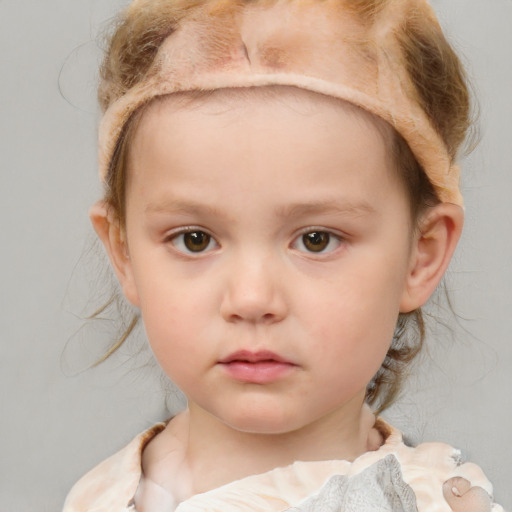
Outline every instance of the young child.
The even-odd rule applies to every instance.
[[[491,486],[477,465],[461,462],[458,450],[437,442],[407,447],[398,431],[373,414],[389,406],[398,391],[404,367],[417,354],[424,336],[421,309],[442,279],[464,225],[456,156],[470,124],[468,92],[460,62],[447,43],[428,3],[424,0],[134,0],[114,35],[101,72],[100,101],[105,112],[100,129],[100,170],[106,197],[90,209],[92,222],[107,251],[127,300],[140,310],[152,352],[168,376],[188,396],[187,410],[135,438],[127,447],[92,470],[69,493],[64,512],[321,511],[415,511],[498,512]]]

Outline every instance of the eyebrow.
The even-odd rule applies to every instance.
[[[318,214],[330,214],[334,215],[339,214],[357,217],[374,214],[376,213],[375,208],[370,204],[364,201],[358,202],[347,201],[332,199],[334,200],[325,200],[291,204],[276,208],[276,216],[283,218],[290,218]],[[174,213],[188,215],[201,215],[206,216],[229,217],[222,210],[207,204],[197,203],[192,201],[170,200],[147,205],[144,211],[150,214],[157,213]]]
[[[293,204],[278,208],[277,213],[279,217],[297,217],[314,214],[339,214],[348,215],[356,217],[367,215],[375,214],[376,210],[372,205],[364,201],[357,202],[338,200],[326,200],[307,203],[301,203]]]
[[[150,214],[157,213],[169,213],[169,212],[188,215],[197,215],[197,214],[217,216],[223,216],[223,213],[219,209],[209,205],[200,203],[196,203],[192,201],[170,200],[150,204],[145,207],[144,212]]]

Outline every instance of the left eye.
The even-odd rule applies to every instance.
[[[331,233],[324,231],[315,230],[303,234],[295,240],[292,246],[295,249],[306,252],[315,253],[326,253],[331,252],[339,247],[341,244],[340,238]]]
[[[194,230],[177,234],[170,240],[173,246],[179,251],[183,253],[202,253],[214,249],[217,245],[216,241],[206,232],[199,230]]]

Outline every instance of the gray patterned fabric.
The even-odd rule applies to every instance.
[[[403,481],[399,462],[394,455],[389,455],[360,473],[351,477],[337,475],[330,478],[319,492],[296,507],[290,508],[287,512],[418,512],[414,493],[410,486]]]

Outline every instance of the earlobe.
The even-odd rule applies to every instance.
[[[415,238],[412,249],[410,265],[400,306],[400,312],[405,313],[415,310],[425,304],[441,280],[451,260],[462,231],[464,215],[462,208],[456,205],[448,203],[442,203],[431,208],[426,212],[421,220],[419,233]]]
[[[104,201],[99,201],[90,208],[89,215],[92,224],[96,233],[103,244],[109,257],[111,263],[127,300],[135,306],[139,308],[139,300],[133,276],[132,265],[130,259],[125,237],[123,230],[120,225],[119,220],[108,204]]]

